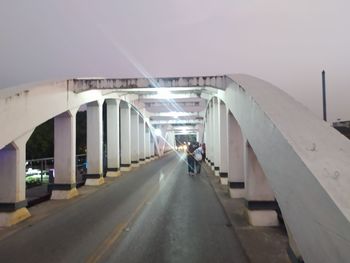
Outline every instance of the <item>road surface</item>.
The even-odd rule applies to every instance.
[[[150,263],[179,262],[211,262],[247,262],[246,257],[210,184],[204,169],[200,176],[188,177],[184,157],[178,154],[172,153],[159,159],[141,166],[128,173],[116,179],[110,179],[109,183],[88,195],[81,196],[71,201],[48,201],[52,202],[70,202],[57,211],[31,224],[26,223],[15,232],[0,240],[0,262],[52,262],[91,262],[121,262],[125,263],[134,262]]]

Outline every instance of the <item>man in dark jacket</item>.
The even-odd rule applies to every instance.
[[[187,148],[187,158],[188,170],[188,174],[191,176],[195,175],[194,174],[194,170],[195,160],[193,154],[194,154],[195,146],[193,143],[190,143]]]

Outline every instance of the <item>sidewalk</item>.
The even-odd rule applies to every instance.
[[[256,227],[249,225],[248,221],[245,215],[245,208],[244,199],[232,199],[229,195],[228,186],[220,184],[220,178],[214,175],[213,171],[209,167],[207,164],[202,165],[206,172],[210,182],[230,221],[251,263],[291,263],[287,254],[288,239],[286,231],[283,226],[275,227]]]

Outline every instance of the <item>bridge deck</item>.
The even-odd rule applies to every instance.
[[[32,218],[9,229],[0,230],[0,257],[2,262],[113,262],[117,259],[122,262],[247,262],[246,256],[232,228],[228,227],[229,221],[211,186],[204,169],[201,176],[189,177],[186,172],[186,165],[183,160],[174,154],[170,154],[160,159],[142,166],[116,179],[107,179],[107,183],[99,187],[83,187],[79,189],[81,195],[74,199],[66,201],[50,201],[31,208]]]

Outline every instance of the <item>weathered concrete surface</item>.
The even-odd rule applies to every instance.
[[[208,177],[204,173],[199,176],[189,177],[186,171],[187,167],[183,159],[176,161],[174,168],[169,174],[164,173],[156,196],[148,201],[146,206],[134,223],[129,226],[128,231],[124,232],[117,245],[111,247],[110,254],[100,261],[105,262],[148,262],[152,263],[175,262],[200,262],[204,263],[221,262],[248,262],[246,257],[228,222],[227,218],[208,181]]]
[[[20,137],[33,130],[38,126],[48,120],[66,111],[76,109],[85,104],[96,101],[100,101],[106,99],[116,99],[125,101],[131,103],[136,99],[135,95],[127,95],[114,92],[113,93],[102,90],[91,90],[78,94],[73,91],[73,83],[71,79],[66,81],[52,82],[47,82],[34,85],[29,85],[11,88],[11,89],[0,90],[0,123],[5,124],[1,126],[0,141],[0,149]],[[148,124],[149,122],[147,112],[143,112],[142,116]]]
[[[279,202],[283,214],[298,245],[305,260],[310,262],[331,261],[344,262],[350,258],[350,202],[350,194],[348,190],[350,185],[350,162],[350,142],[333,129],[321,121],[303,106],[285,93],[267,82],[249,76],[239,75],[232,75],[232,82],[225,78],[226,90],[216,90],[217,96],[224,101],[236,118],[242,129],[243,134],[250,142]],[[1,129],[0,148],[26,133],[45,121],[65,111],[98,99],[113,98],[127,99],[115,93],[108,94],[102,90],[91,90],[77,94],[73,91],[74,85],[72,81],[62,82],[39,85],[34,88],[14,90],[10,95],[8,91],[0,93],[0,123],[7,123]]]
[[[222,185],[217,177],[213,173],[210,167],[205,164],[203,167],[208,175],[208,178],[220,201],[232,225],[232,227],[237,235],[243,248],[251,263],[291,263],[287,254],[288,240],[287,234],[283,226],[275,227],[254,227],[249,224],[246,212],[245,200],[241,198],[234,199],[230,198],[229,190],[226,185]]]
[[[161,78],[141,78],[119,79],[73,79],[75,93],[76,92],[80,92],[88,90],[105,89],[126,89],[145,88],[168,87],[213,87],[223,89],[226,85],[226,76],[212,76],[190,77],[183,77]]]
[[[281,90],[266,82],[250,76],[242,75],[231,75],[233,81],[227,87],[225,91],[218,91],[218,97],[224,101],[237,120],[242,130],[243,135],[247,138],[252,147],[275,194],[285,219],[295,239],[306,262],[346,262],[350,257],[350,195],[348,189],[350,185],[350,162],[350,142],[327,124],[316,117],[306,108]]]

